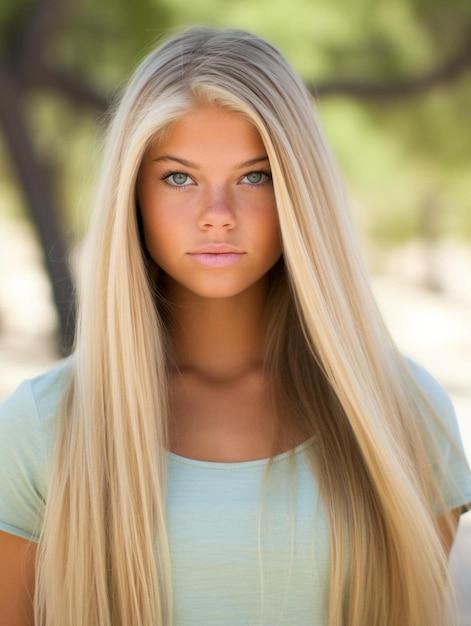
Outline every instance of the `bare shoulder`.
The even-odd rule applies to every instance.
[[[1,623],[5,626],[33,626],[33,614],[34,575],[37,544],[33,542],[0,530],[0,614],[2,618]]]

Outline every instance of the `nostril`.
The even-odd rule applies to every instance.
[[[202,212],[200,218],[200,222],[205,228],[214,227],[224,228],[226,229],[232,227],[236,222],[235,214],[231,205],[225,195],[223,198],[219,195],[216,197],[211,198]]]

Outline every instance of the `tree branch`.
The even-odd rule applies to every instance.
[[[44,67],[42,72],[37,75],[31,76],[26,88],[29,90],[35,90],[40,89],[54,92],[68,99],[73,106],[85,107],[100,112],[104,112],[108,109],[110,102],[103,93],[96,91],[76,74],[48,67]]]
[[[401,99],[427,92],[435,87],[453,82],[460,78],[463,74],[471,69],[471,31],[466,38],[463,47],[456,56],[441,66],[422,75],[395,81],[387,81],[343,80],[335,80],[317,84],[308,83],[307,88],[314,96],[327,96],[342,95],[372,100]]]
[[[314,96],[347,96],[370,100],[390,100],[407,98],[418,94],[425,93],[435,87],[447,84],[457,80],[465,73],[471,69],[471,32],[470,37],[466,39],[466,43],[456,56],[440,67],[434,69],[425,74],[397,81],[372,81],[347,79],[343,80],[335,80],[317,84],[307,83],[307,87]],[[26,89],[42,89],[54,91],[59,95],[66,97],[72,104],[89,108],[99,112],[105,112],[109,107],[111,99],[94,89],[76,74],[51,67],[43,67],[41,72],[31,76]]]
[[[34,74],[43,63],[46,49],[62,26],[66,23],[75,0],[39,0],[32,11],[26,14],[24,21],[19,28],[9,55],[17,70],[27,76]]]

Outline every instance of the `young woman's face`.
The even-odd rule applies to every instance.
[[[145,243],[152,258],[168,275],[169,289],[184,290],[205,298],[225,298],[237,295],[251,288],[264,287],[267,273],[281,255],[280,233],[269,163],[264,145],[257,130],[240,115],[215,107],[206,106],[196,109],[177,122],[170,125],[163,141],[148,151],[144,158],[138,178],[138,198],[143,222]]]

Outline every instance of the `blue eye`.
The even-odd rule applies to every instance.
[[[271,180],[271,176],[269,172],[258,171],[250,172],[243,177],[242,182],[252,185],[259,185],[263,184],[269,180]]]
[[[169,185],[177,187],[181,187],[189,185],[192,181],[190,177],[186,174],[182,172],[173,172],[163,176],[162,178]]]

